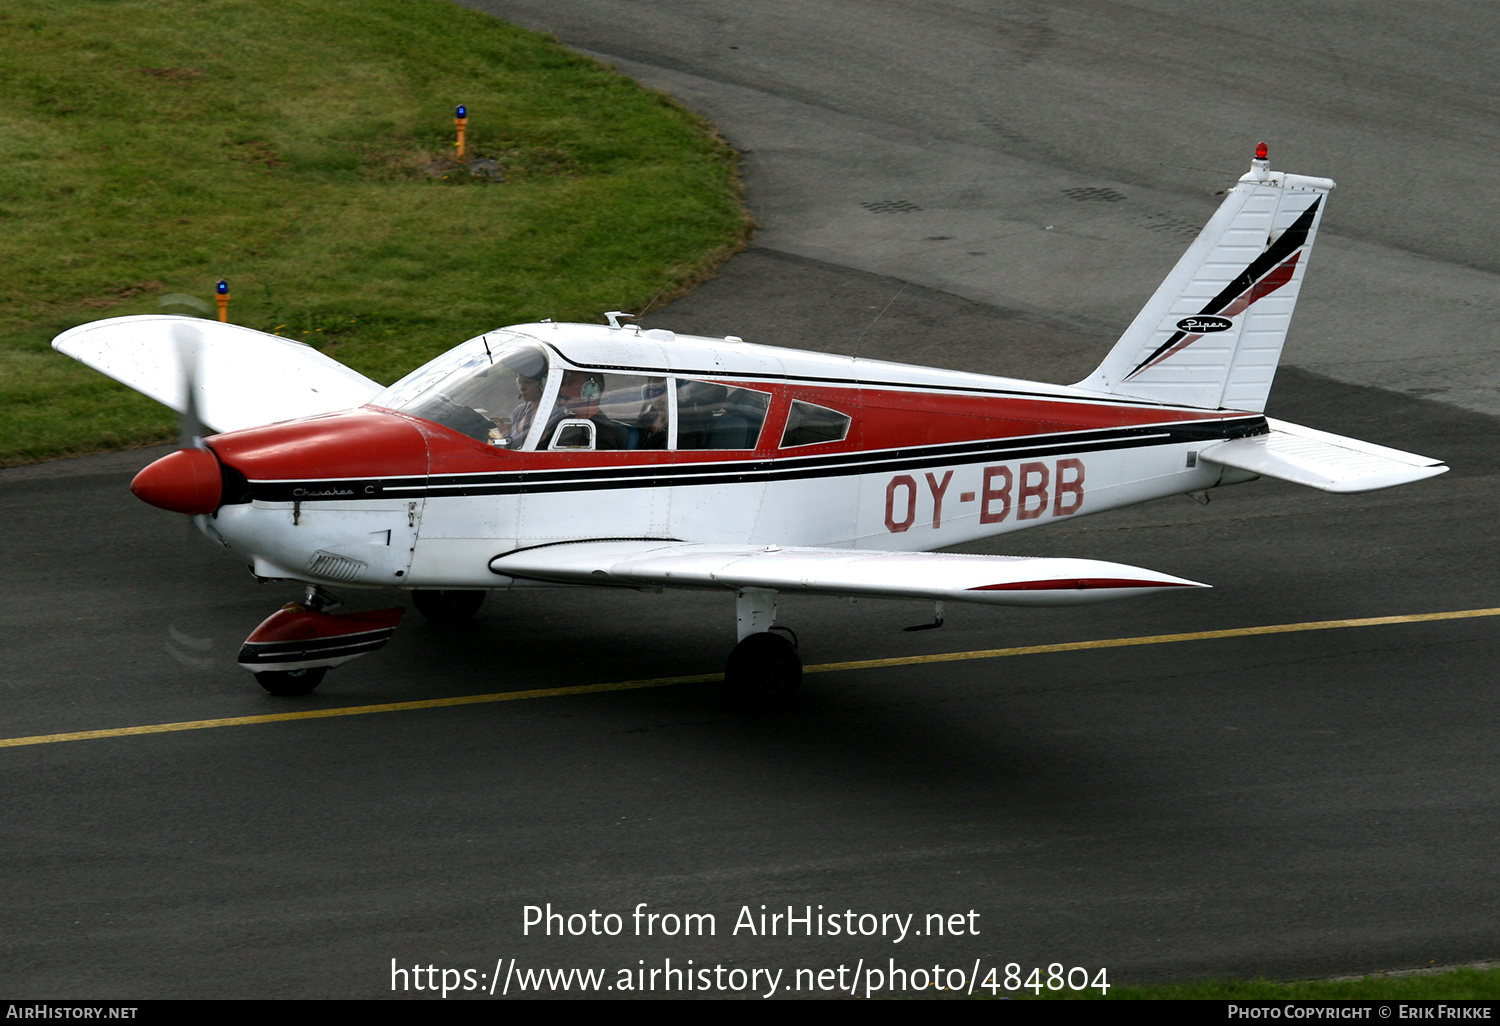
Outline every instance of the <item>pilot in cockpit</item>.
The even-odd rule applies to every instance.
[[[563,373],[556,402],[538,447],[544,449],[548,447],[559,423],[568,419],[590,420],[595,426],[594,448],[598,450],[611,450],[625,448],[621,428],[600,411],[599,402],[602,390],[598,376],[589,372],[569,370]]]

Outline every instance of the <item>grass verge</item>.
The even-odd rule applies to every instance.
[[[503,324],[543,318],[593,320],[607,308],[639,309],[660,292],[686,289],[743,244],[752,226],[740,200],[733,153],[700,118],[544,37],[436,0],[9,0],[0,14],[0,243],[0,466],[171,439],[173,414],[49,349],[50,338],[68,327],[103,317],[159,311],[162,296],[184,292],[210,302],[218,278],[230,281],[232,321],[309,342],[376,380],[390,381],[466,337]],[[452,160],[454,106],[468,106],[467,158],[486,161],[478,175]]]

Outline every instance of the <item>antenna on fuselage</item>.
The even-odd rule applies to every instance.
[[[854,358],[858,358],[858,347],[863,338],[874,326],[904,292],[909,282],[903,280],[901,288],[887,303],[858,337],[854,345]]]
[[[678,279],[682,275],[681,271],[666,283],[643,309],[637,319],[643,317],[656,303],[661,297]]]
[[[603,315],[607,318],[610,327],[616,331],[622,327],[617,318],[624,317],[635,319],[637,315],[616,310],[607,312]]]

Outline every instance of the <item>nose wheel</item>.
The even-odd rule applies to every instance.
[[[300,696],[310,694],[321,682],[327,671],[326,667],[284,671],[263,671],[254,673],[255,680],[271,695],[282,697]]]

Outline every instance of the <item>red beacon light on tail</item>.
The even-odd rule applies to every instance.
[[[1268,144],[1263,141],[1256,144],[1254,157],[1248,176],[1249,180],[1265,181],[1270,177],[1270,166],[1268,156]]]

